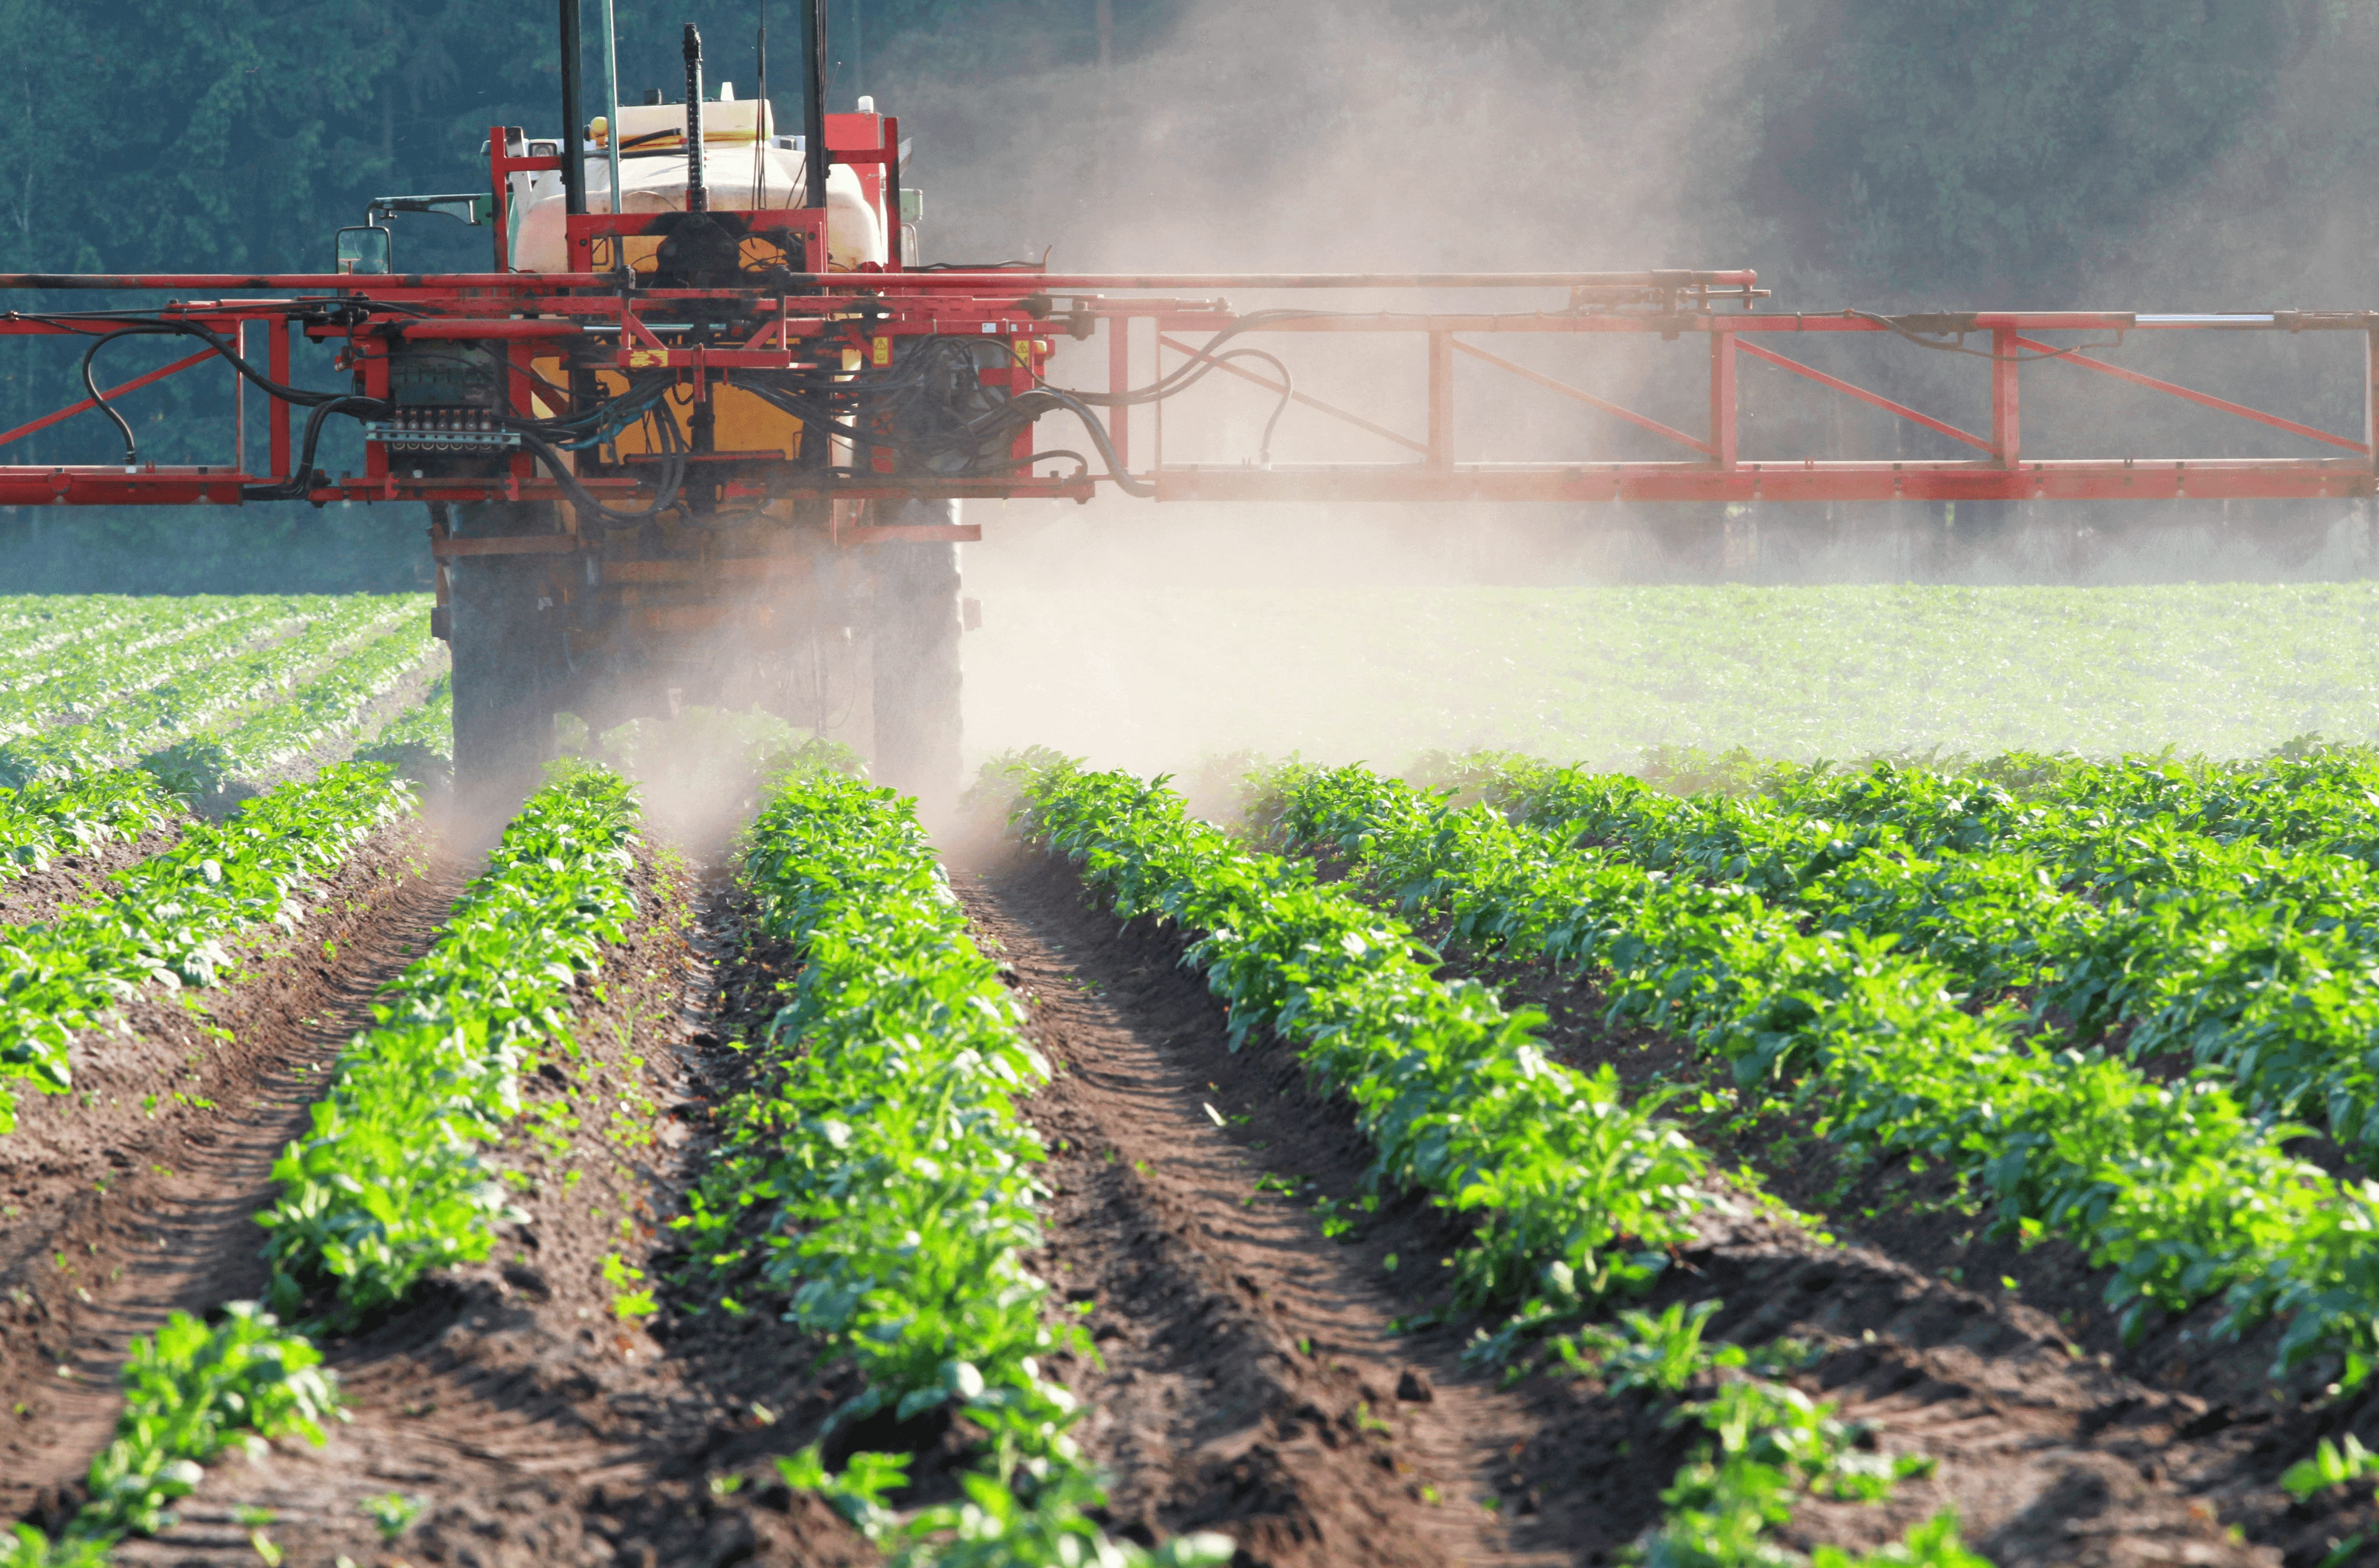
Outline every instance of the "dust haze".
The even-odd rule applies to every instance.
[[[2372,610],[2362,589],[2300,586],[2370,574],[2379,541],[2362,505],[1567,507],[1165,507],[1117,498],[1088,505],[971,503],[985,538],[963,553],[983,627],[966,639],[968,763],[1012,746],[1048,743],[1108,765],[1181,770],[1238,749],[1396,765],[1425,746],[1515,745],[1624,766],[1651,744],[1738,744],[1799,756],[1934,748],[2259,749],[2309,730],[2366,735],[2373,730]],[[1745,70],[1779,15],[1760,0],[1709,0],[1576,28],[1575,8],[1537,3],[1457,8],[1212,0],[1103,67],[1005,68],[919,36],[883,57],[867,84],[915,139],[911,179],[926,189],[925,259],[978,262],[1045,256],[1063,270],[1563,270],[1758,266],[1782,246],[1735,196],[1757,165]],[[1467,361],[1456,368],[1456,460],[1675,458],[1676,447]],[[2227,222],[2252,159],[2242,151],[2154,216],[2202,243],[2169,247],[2145,269],[2105,259],[2128,305],[2255,304],[2231,283],[2269,284],[2249,225]],[[1702,366],[1680,345],[1636,338],[1499,341],[1499,352],[1691,431],[1704,418]],[[1745,375],[1745,454],[1957,456],[1878,410]],[[1419,343],[1287,337],[1298,389],[1413,436],[1426,421]],[[2128,451],[2204,432],[2171,412],[2035,375],[2027,383],[2027,435],[2047,455]],[[1218,374],[1164,407],[1166,462],[1258,463],[1272,394]],[[2308,372],[2354,371],[2254,344],[2230,353],[2224,391],[2339,428]],[[1268,453],[1277,462],[1410,460],[1378,436],[1292,405]],[[1948,418],[1982,418],[1980,376],[1905,352],[1881,374]],[[2351,304],[2350,235],[2331,224],[2288,274],[2325,305]],[[1975,596],[1886,595],[1880,620],[1820,584],[1972,584]],[[2310,675],[2252,628],[2293,616],[2329,662]],[[1104,389],[1104,344],[1060,348],[1054,381]],[[1838,281],[1778,276],[1779,308],[1839,308]],[[1805,356],[1874,379],[1878,349],[1865,344]],[[1743,583],[1701,612],[1661,584]],[[1334,295],[1296,303],[1412,310],[1421,299]],[[1558,300],[1476,294],[1437,308],[1522,308]],[[2209,438],[2241,456],[2276,449],[2224,425]],[[1135,466],[1148,463],[1156,422],[1143,409],[1131,426]],[[1233,294],[1240,311],[1289,302],[1278,295]],[[1135,345],[1134,380],[1157,371],[1145,337]],[[2202,602],[2176,583],[2238,581]],[[1044,444],[1076,444],[1053,419]]]

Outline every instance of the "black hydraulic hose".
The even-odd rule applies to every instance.
[[[1259,358],[1272,365],[1281,377],[1280,395],[1265,427],[1260,446],[1259,464],[1268,467],[1270,464],[1272,442],[1278,423],[1295,395],[1292,375],[1286,364],[1269,352],[1254,348],[1243,348],[1213,356],[1218,364],[1243,357]]]
[[[82,356],[79,372],[89,398],[126,439],[126,465],[137,463],[137,441],[131,427],[97,386],[93,368],[96,353],[108,344],[123,337],[151,335],[196,337],[234,366],[237,372],[272,397],[302,406],[316,407],[350,394],[323,392],[283,386],[259,372],[217,334],[197,323],[161,319],[153,321],[133,322],[94,337]]]
[[[331,415],[340,412],[357,418],[384,417],[393,412],[393,405],[384,400],[353,394],[333,397],[313,407],[305,428],[300,453],[288,478],[278,485],[245,487],[243,500],[259,501],[303,499],[314,486],[314,462],[321,428]]]
[[[1234,336],[1282,320],[1310,319],[1334,314],[1330,312],[1283,309],[1259,312],[1236,319],[1211,337],[1198,351],[1199,356],[1147,386],[1120,392],[1096,392],[1080,389],[1055,389],[1090,406],[1108,407],[1153,403],[1182,392],[1216,368],[1215,348]]]
[[[522,430],[521,439],[547,466],[581,513],[616,528],[639,526],[674,506],[682,489],[686,464],[682,453],[671,451],[661,465],[662,481],[653,501],[644,511],[634,513],[619,512],[598,500],[580,483],[559,452],[532,432]],[[673,428],[673,421],[658,422],[665,428]]]
[[[1938,316],[1895,317],[1848,308],[1842,312],[1844,317],[1878,326],[1922,348],[1989,359],[2004,358],[2009,363],[2023,364],[2064,357],[2088,350],[2121,347],[2125,337],[2119,330],[2114,338],[2075,344],[2026,355],[2020,352],[2002,356],[1994,350],[1966,347],[1964,340],[1969,333],[1982,330],[1973,326],[1934,325],[1944,319]]]
[[[1105,427],[1093,412],[1070,393],[1053,388],[1045,388],[1046,394],[1077,416],[1107,464],[1107,477],[1128,494],[1141,499],[1152,499],[1156,493],[1154,486],[1136,479],[1129,474],[1117,453]]]
[[[81,358],[80,374],[89,398],[117,428],[124,438],[125,445],[124,465],[129,468],[138,462],[137,440],[129,424],[113,406],[98,388],[93,374],[93,360],[99,347],[115,337],[131,334],[128,329],[126,332],[112,333],[92,342]]]

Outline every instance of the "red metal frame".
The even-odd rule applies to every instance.
[[[896,353],[903,337],[993,335],[1011,344],[1010,365],[983,374],[1020,392],[1038,383],[1060,325],[1077,336],[1104,328],[1110,389],[1131,382],[1130,324],[1149,320],[1160,372],[1167,353],[1206,358],[1188,332],[1419,334],[1426,428],[1418,437],[1221,357],[1214,368],[1415,454],[1411,463],[1250,466],[1167,463],[1162,404],[1138,476],[1160,500],[1757,501],[2137,499],[2354,496],[2373,494],[2379,412],[2379,314],[2158,317],[2107,312],[1987,312],[1899,324],[1872,315],[1761,313],[1754,271],[1597,273],[1072,274],[1020,269],[956,272],[902,271],[896,245],[886,268],[786,275],[782,292],[623,288],[621,271],[594,270],[598,238],[650,225],[649,214],[572,216],[565,225],[575,272],[537,275],[506,271],[513,175],[559,169],[559,158],[515,156],[516,129],[489,129],[495,272],[435,275],[244,274],[0,275],[0,289],[175,291],[189,296],[160,310],[247,342],[248,323],[261,324],[270,378],[289,380],[294,332],[341,342],[368,394],[385,395],[392,339],[498,342],[510,366],[515,406],[528,405],[531,360],[562,355],[570,340],[609,335],[619,368],[677,370],[697,395],[740,370],[812,367],[837,352]],[[2364,335],[2365,428],[2345,437],[2045,342],[2036,333],[2357,331]],[[2065,364],[2351,452],[2351,458],[2023,459],[2021,447],[2021,371],[2025,361]],[[1976,449],[1974,460],[1745,460],[1741,448],[1739,377],[1744,356]],[[1462,463],[1457,438],[1457,355],[1684,447],[1682,461]],[[1708,432],[1694,435],[1467,339],[1604,333],[1706,338]],[[1777,334],[1892,334],[1902,331],[1987,342],[1989,434],[1965,429],[1769,347]],[[0,504],[239,501],[244,486],[285,484],[295,457],[290,404],[271,401],[265,473],[227,466],[0,465]],[[972,481],[839,476],[748,453],[715,454],[736,464],[731,493],[855,500],[918,496],[1089,498],[1097,480],[1019,473]],[[1333,289],[1381,295],[1490,288],[1564,291],[1563,303],[1533,312],[1306,312],[1246,322],[1209,290]],[[309,488],[316,501],[559,499],[562,488],[525,452],[513,454],[501,478],[413,477],[371,441],[364,473]],[[871,114],[828,115],[827,143],[898,234],[898,121]],[[731,298],[757,328],[734,344],[692,341],[663,327],[694,300]],[[803,208],[743,215],[809,241],[808,256],[824,256],[825,212]],[[18,318],[0,321],[0,335],[84,334],[105,324]],[[109,396],[134,391],[212,357],[203,351],[122,383]],[[634,476],[588,476],[585,486],[633,503],[644,482]],[[1109,432],[1127,467],[1135,454],[1129,409],[1117,407]],[[93,407],[87,399],[6,433],[0,445]],[[234,443],[246,462],[245,398],[234,398]],[[837,507],[836,537],[876,535]]]

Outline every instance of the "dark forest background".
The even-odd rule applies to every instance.
[[[2361,308],[2374,303],[2373,170],[2379,143],[2379,7],[2336,0],[1737,0],[1648,6],[1633,0],[1255,4],[1248,0],[832,0],[835,109],[868,92],[914,138],[909,180],[926,188],[929,259],[1042,255],[1081,267],[1757,265],[1783,309],[2023,305],[2161,308]],[[0,0],[0,121],[14,155],[0,177],[0,271],[324,270],[332,236],[374,194],[476,188],[490,123],[556,132],[559,47],[551,5],[535,0]],[[426,582],[418,508],[257,507],[164,513],[0,512],[0,588],[383,588]],[[772,26],[777,103],[793,114],[794,0],[621,0],[622,96],[676,83],[678,26],[697,20],[710,43],[710,74],[751,93],[756,29]],[[2223,388],[2337,430],[2358,428],[2361,392],[2343,344],[2226,348]],[[2026,440],[2052,444],[2066,428],[2144,454],[2203,437],[2238,453],[2299,449],[2084,394],[2030,409]],[[155,456],[183,462],[227,456],[225,372],[203,371],[127,399]],[[1759,440],[1797,453],[1905,439],[1809,401],[1748,391]],[[0,429],[78,396],[69,357],[18,339],[0,359]],[[402,268],[484,266],[486,232],[416,217],[396,235]],[[90,415],[0,449],[10,463],[106,460],[112,432]],[[1955,368],[1917,353],[1866,371],[1872,380],[1956,415]],[[2303,556],[2338,520],[2301,508],[2238,512],[2225,530],[2264,528]],[[1973,509],[1891,526],[2009,528],[2022,520]],[[110,381],[174,355],[135,343],[111,350]],[[2169,372],[2154,344],[2126,362]],[[1697,525],[1739,538],[1744,522]]]

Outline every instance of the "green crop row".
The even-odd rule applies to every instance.
[[[425,616],[364,645],[305,681],[285,699],[268,706],[225,734],[191,736],[144,760],[143,766],[184,793],[201,794],[217,790],[235,778],[251,777],[297,756],[354,727],[372,703],[392,689],[429,657],[437,646]]]
[[[376,1027],[350,1043],[329,1096],[313,1108],[312,1136],[293,1144],[276,1166],[283,1201],[265,1215],[276,1299],[292,1308],[317,1293],[332,1326],[351,1323],[358,1313],[397,1302],[425,1269],[485,1257],[503,1205],[499,1183],[472,1147],[518,1110],[516,1074],[539,1042],[569,1039],[564,1014],[571,987],[596,966],[600,943],[620,937],[634,906],[626,886],[636,813],[627,786],[613,775],[588,769],[549,785],[530,798],[428,950],[383,995]],[[322,1437],[321,1423],[337,1414],[338,1394],[310,1338],[322,1325],[308,1322],[289,1333],[251,1303],[232,1303],[211,1329],[177,1313],[153,1339],[135,1339],[125,1375],[127,1397],[115,1439],[90,1466],[89,1502],[54,1542],[26,1526],[0,1543],[0,1568],[103,1568],[115,1541],[170,1526],[169,1504],[199,1485],[201,1466],[236,1435]],[[381,768],[346,770],[376,779]]]
[[[2028,989],[2035,1023],[2053,1019],[2077,1041],[2095,1041],[2119,1029],[2133,1060],[2180,1053],[2228,1078],[2256,1114],[2320,1117],[2341,1145],[2361,1150],[2379,1140],[2379,1073],[2367,1044],[2379,1028],[2379,977],[2362,959],[2379,930],[2379,875],[2365,862],[2316,847],[2276,847],[2255,837],[2221,838],[2083,803],[2036,802],[2019,810],[1998,786],[1884,766],[1836,778],[1784,779],[1773,800],[1667,796],[1626,778],[1503,758],[1468,766],[1464,781],[1525,821],[1572,831],[1645,868],[1745,886],[1827,926],[1888,935],[1946,965],[1968,989],[1986,994]],[[2073,769],[2121,786],[2128,773],[2158,778],[2152,768],[2117,764]]]
[[[1798,911],[1775,907],[1747,887],[1648,872],[1601,848],[1578,848],[1576,828],[1517,826],[1485,806],[1456,810],[1431,793],[1355,769],[1283,771],[1270,786],[1284,832],[1355,856],[1378,885],[1447,919],[1452,939],[1593,969],[1615,1013],[1685,1036],[1731,1064],[1739,1081],[1769,1092],[1797,1084],[1852,1163],[1903,1152],[1947,1163],[1996,1198],[2008,1225],[2066,1235],[2113,1273],[2105,1295],[2134,1332],[2153,1309],[2180,1310],[2221,1294],[2228,1329],[2276,1312],[2290,1319],[2280,1353],[2285,1367],[2325,1348],[2344,1354],[2350,1381],[2367,1374],[2379,1321],[2379,1186],[2335,1181],[2285,1152],[2294,1129],[2256,1121],[2232,1095],[2211,1082],[2153,1083],[2120,1059],[2023,1037],[2010,1011],[1968,1012],[1956,976],[1940,963],[1858,928],[1805,930]]]
[[[223,823],[190,825],[172,849],[112,874],[112,895],[66,911],[53,922],[0,930],[0,1132],[14,1128],[13,1080],[29,1081],[48,1093],[70,1090],[69,1044],[74,1032],[97,1026],[115,1005],[146,984],[212,986],[233,959],[225,939],[262,924],[293,927],[302,917],[313,879],[335,869],[355,847],[414,802],[409,790],[376,765],[329,768],[311,782],[285,784],[248,802]]]
[[[1079,1328],[1051,1328],[1046,1285],[1025,1269],[1022,1256],[1039,1246],[1040,1144],[1015,1101],[1048,1078],[992,964],[977,951],[910,803],[845,777],[819,773],[792,778],[763,807],[740,857],[761,934],[796,947],[802,963],[769,1033],[757,1087],[722,1108],[723,1144],[678,1224],[699,1262],[720,1272],[756,1260],[767,1285],[790,1297],[789,1318],[856,1362],[866,1387],[833,1417],[847,1422],[888,1407],[901,1420],[947,1405],[989,1434],[987,1466],[963,1478],[964,1501],[899,1520],[883,1500],[905,1475],[906,1455],[861,1454],[838,1478],[827,1476],[815,1447],[782,1464],[787,1479],[829,1496],[900,1562],[1195,1565],[1226,1560],[1231,1543],[1215,1538],[1178,1538],[1153,1554],[1105,1536],[1085,1512],[1101,1499],[1068,1431],[1080,1412],[1069,1392],[1043,1376],[1039,1359],[1060,1348],[1081,1356],[1091,1348]]]
[[[285,689],[351,645],[419,609],[419,596],[354,596],[336,599],[302,632],[284,641],[192,671],[100,710],[85,722],[58,727],[0,745],[0,783],[20,783],[34,778],[64,776],[119,765]]]
[[[292,1146],[276,1167],[284,1201],[267,1215],[275,1297],[293,1307],[320,1286],[332,1325],[398,1299],[424,1269],[487,1255],[491,1218],[504,1208],[498,1184],[470,1146],[518,1109],[514,1075],[535,1042],[568,1038],[562,1013],[576,976],[593,970],[599,942],[617,937],[634,906],[625,886],[635,813],[625,783],[592,769],[549,786],[531,799],[446,922],[430,950],[387,992],[376,1027],[350,1043],[330,1096],[313,1108],[313,1136]],[[234,1302],[211,1329],[177,1313],[153,1339],[134,1340],[125,1376],[127,1401],[115,1441],[91,1462],[88,1502],[55,1542],[26,1526],[0,1543],[0,1568],[103,1568],[117,1539],[171,1526],[169,1504],[199,1484],[202,1465],[235,1436],[322,1438],[321,1422],[338,1414],[338,1398],[307,1324],[284,1334],[273,1315]]]
[[[281,596],[206,596],[192,597],[94,597],[61,600],[54,613],[0,630],[0,693],[13,694],[67,676],[89,663],[117,658],[128,652],[169,643],[229,619],[246,616],[274,605],[298,602]]]
[[[1675,1132],[1621,1104],[1609,1069],[1587,1081],[1545,1060],[1526,1037],[1529,1019],[1505,1018],[1477,985],[1445,986],[1415,956],[1411,934],[1339,887],[1315,887],[1310,868],[1251,850],[1212,826],[1189,819],[1179,798],[1128,777],[1051,767],[1024,779],[1018,825],[1026,837],[1081,862],[1086,881],[1112,895],[1118,915],[1158,914],[1202,935],[1187,955],[1228,1002],[1236,1037],[1266,1027],[1300,1044],[1320,1083],[1347,1095],[1381,1152],[1377,1171],[1437,1194],[1443,1204],[1481,1216],[1480,1238],[1457,1263],[1457,1279],[1475,1300],[1507,1304],[1528,1295],[1523,1319],[1574,1314],[1585,1297],[1647,1281],[1662,1261],[1657,1248],[1685,1239],[1679,1219],[1702,1163]],[[1673,1513],[1647,1546],[1647,1562],[1701,1568],[1778,1568],[1801,1561],[1767,1538],[1802,1492],[1877,1501],[1922,1463],[1876,1459],[1858,1450],[1861,1435],[1782,1382],[1736,1377],[1685,1410],[1711,1431],[1719,1452],[1691,1463],[1663,1497]],[[1560,1341],[1576,1367],[1594,1371],[1612,1393],[1656,1386],[1673,1393],[1746,1357],[1698,1345],[1712,1303],[1694,1315],[1623,1313],[1624,1333],[1588,1327]],[[1988,1568],[1958,1546],[1951,1517],[1920,1526],[1901,1547],[1868,1560],[1827,1548],[1814,1561],[1823,1568],[1897,1562]],[[1616,1227],[1644,1250],[1615,1260],[1608,1240]]]
[[[1789,1341],[1757,1349],[1704,1344],[1702,1331],[1721,1304],[1709,1298],[1691,1307],[1677,1303],[1659,1315],[1624,1309],[1616,1329],[1592,1324],[1556,1338],[1552,1346],[1573,1372],[1598,1380],[1606,1396],[1639,1395],[1664,1402],[1706,1390],[1709,1397],[1683,1400],[1671,1409],[1669,1424],[1693,1420],[1715,1441],[1699,1444],[1660,1499],[1670,1511],[1661,1526],[1640,1544],[1641,1568],[1993,1568],[1960,1544],[1954,1512],[1944,1510],[1877,1554],[1857,1555],[1825,1546],[1805,1560],[1771,1538],[1802,1495],[1876,1503],[1890,1498],[1899,1480],[1933,1472],[1933,1461],[1913,1454],[1883,1455],[1871,1428],[1837,1420],[1835,1404],[1815,1402],[1774,1375],[1805,1363],[1807,1348]]]
[[[1444,1207],[1478,1217],[1475,1239],[1457,1256],[1455,1279],[1464,1300],[1478,1303],[1588,1298],[1643,1285],[1665,1266],[1667,1248],[1685,1241],[1704,1159],[1673,1128],[1626,1104],[1614,1072],[1583,1076],[1548,1061],[1532,1038],[1539,1014],[1508,1015],[1481,985],[1440,982],[1409,929],[1342,887],[1316,886],[1310,867],[1252,850],[1212,825],[1190,819],[1179,796],[1121,773],[1087,773],[1058,765],[1025,778],[1017,826],[1027,838],[1077,862],[1124,918],[1154,914],[1200,934],[1188,956],[1229,1006],[1234,1043],[1265,1028],[1296,1045],[1313,1081],[1349,1099],[1377,1153],[1373,1175],[1430,1193]]]
[[[376,737],[356,751],[356,759],[386,762],[403,777],[425,786],[441,784],[451,779],[453,758],[453,696],[451,673],[442,673],[436,678],[419,704],[394,717]]]
[[[0,694],[0,739],[30,735],[60,721],[91,718],[107,705],[190,671],[207,669],[276,633],[293,621],[328,612],[338,601],[327,595],[305,597],[228,600],[189,609],[162,625],[138,630],[128,628],[66,656],[54,655],[46,663],[50,677]]]
[[[550,782],[527,799],[426,952],[382,993],[374,1025],[343,1051],[330,1093],[311,1107],[309,1129],[274,1164],[281,1198],[259,1221],[268,1229],[274,1306],[287,1314],[309,1297],[336,1324],[397,1303],[426,1271],[487,1257],[497,1224],[510,1211],[498,1178],[477,1152],[520,1112],[518,1076],[548,1041],[571,1050],[567,1014],[574,986],[598,969],[604,943],[621,941],[636,911],[629,881],[639,817],[632,788],[614,774],[591,766]]]
[[[30,1526],[19,1525],[0,1540],[0,1568],[105,1568],[112,1545],[127,1534],[152,1534],[175,1523],[168,1505],[191,1493],[203,1478],[203,1466],[238,1437],[303,1436],[319,1444],[324,1439],[322,1422],[339,1416],[339,1395],[316,1347],[301,1335],[283,1333],[275,1319],[249,1303],[234,1302],[211,1326],[176,1310],[155,1334],[133,1339],[123,1372],[125,1400],[113,1440],[91,1463],[87,1477],[88,1499],[54,1542]]]
[[[137,769],[105,771],[66,780],[38,780],[15,790],[0,789],[0,877],[46,869],[54,856],[66,851],[88,851],[110,842],[133,840],[179,816],[183,805],[151,774]]]

